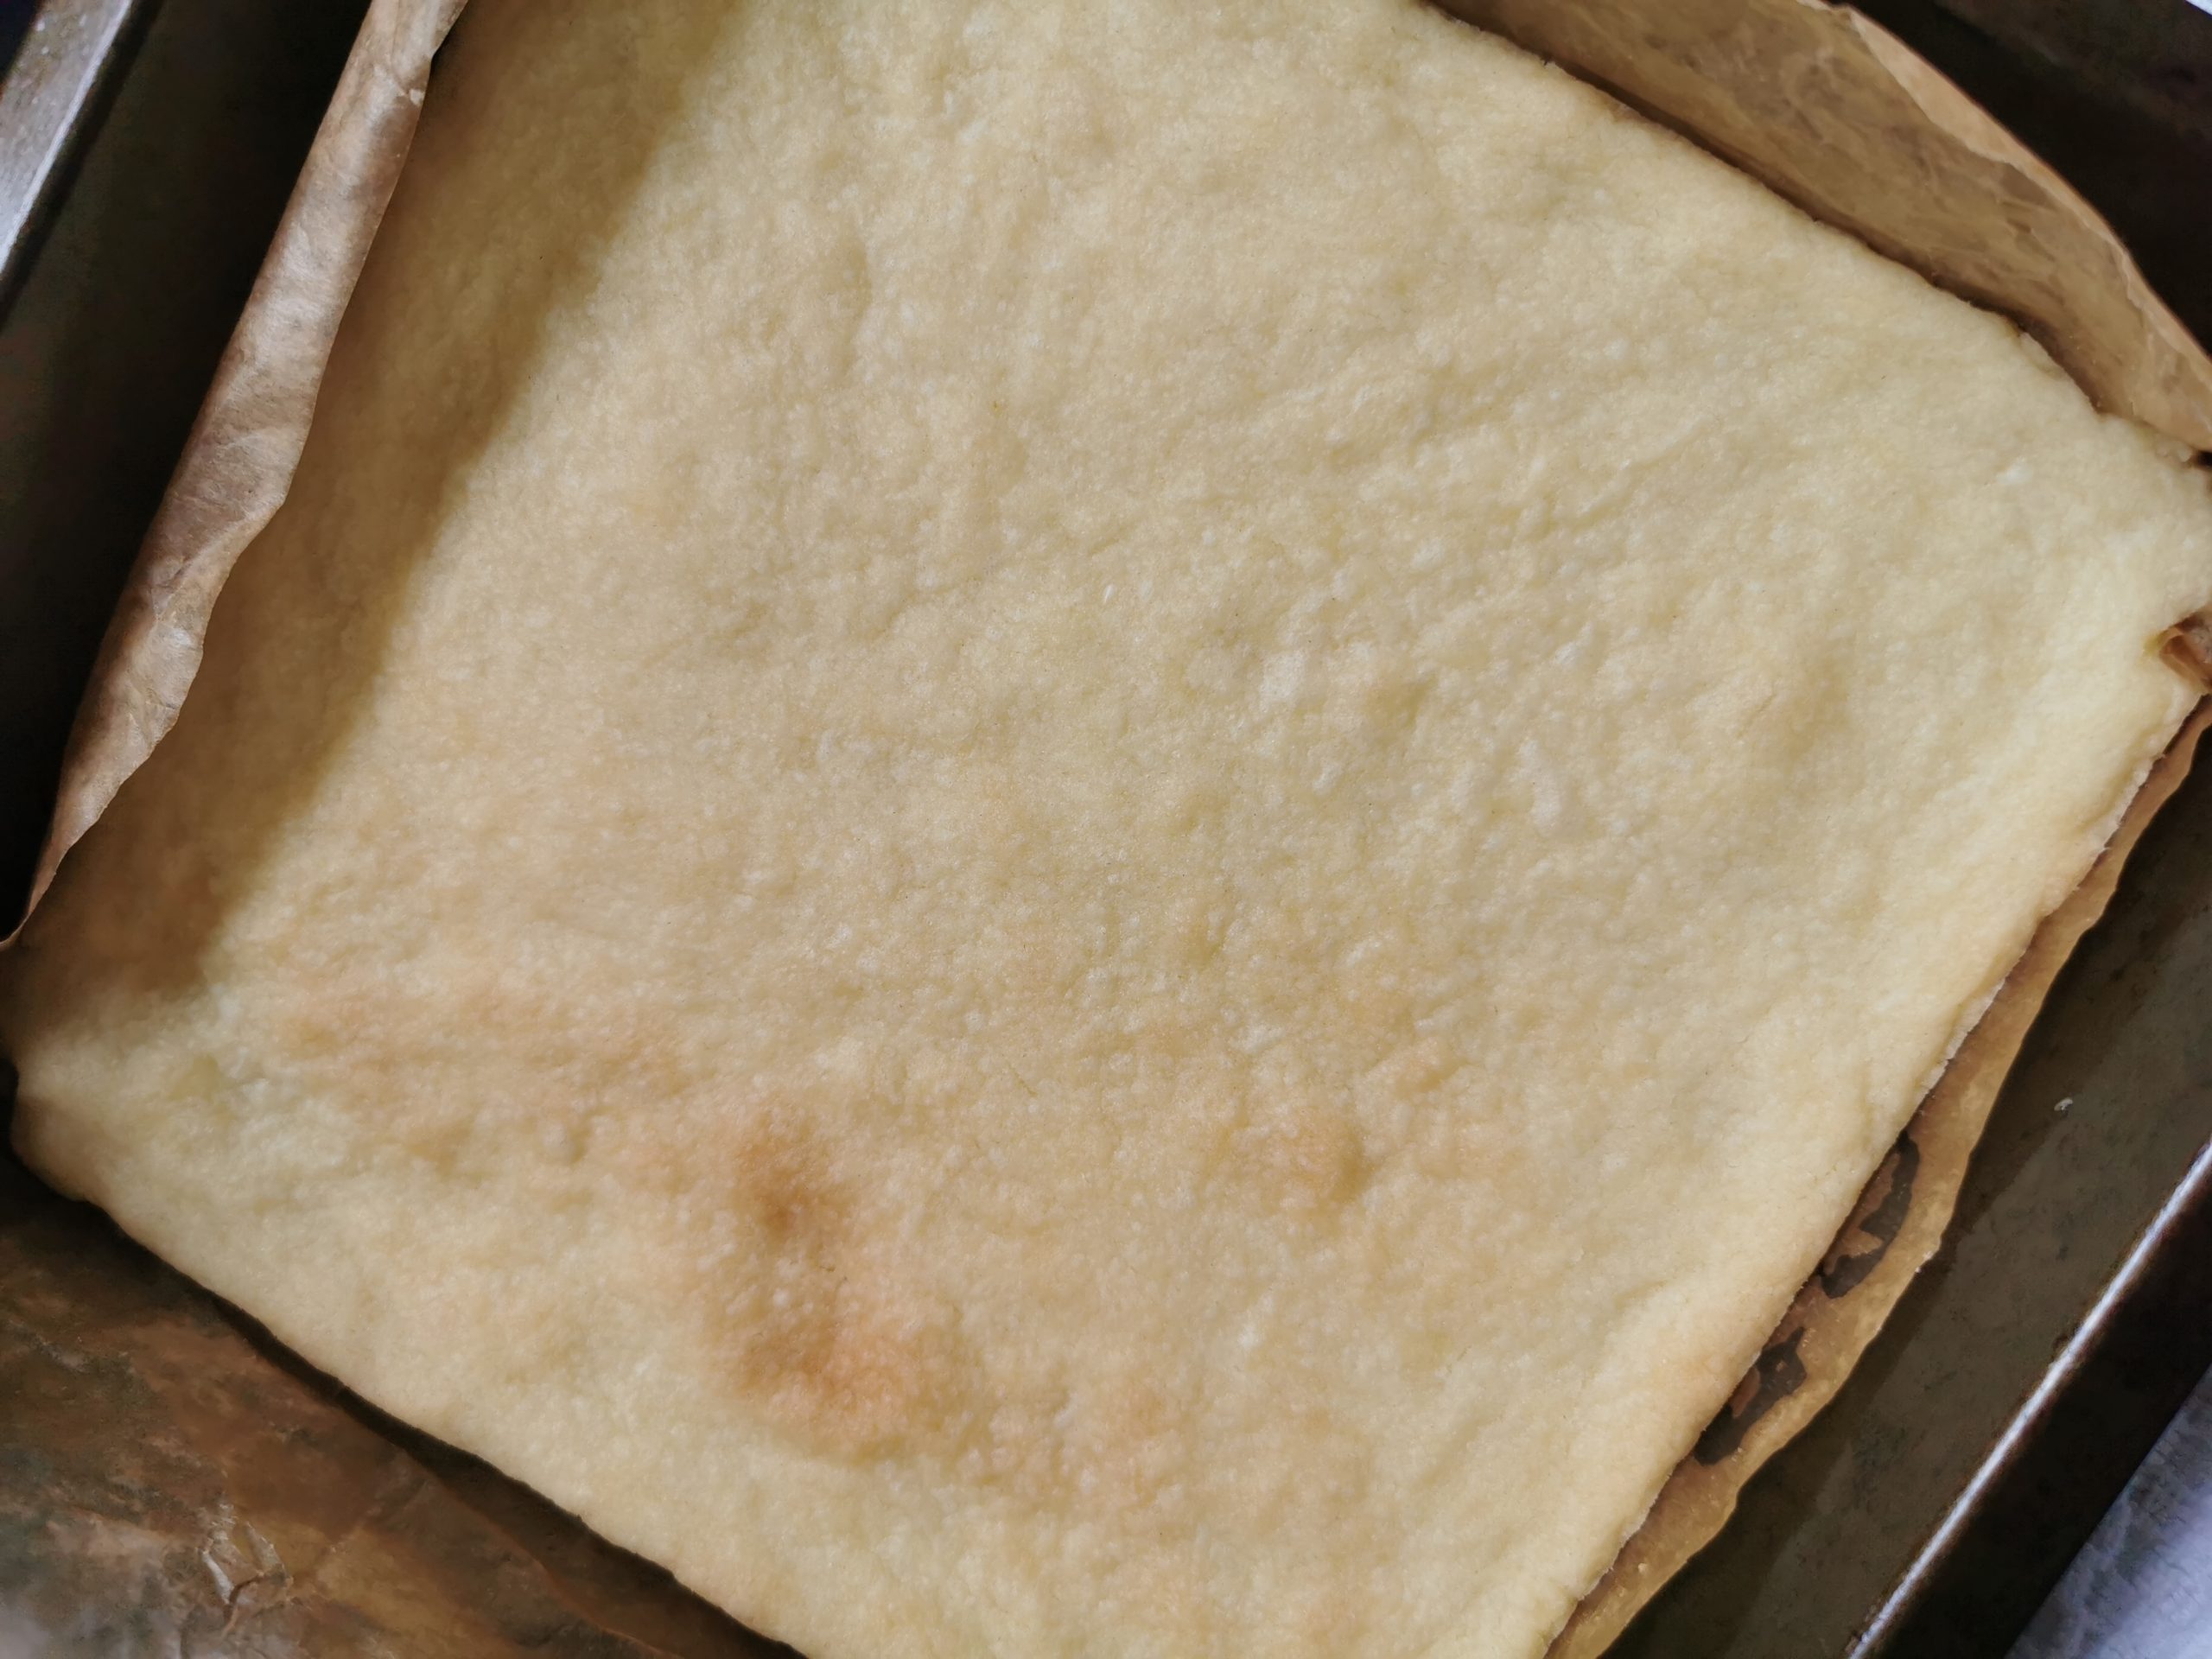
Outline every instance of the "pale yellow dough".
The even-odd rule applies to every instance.
[[[2212,507],[2202,476],[2087,401],[2002,323],[1938,292],[1548,67],[1408,1],[474,0],[434,80],[421,138],[343,334],[293,499],[238,570],[181,724],[79,853],[8,969],[3,1032],[22,1074],[19,1142],[35,1164],[376,1402],[507,1469],[813,1659],[1535,1656],[1603,1568],[1802,1281],[1970,1015],[2085,865],[2191,698],[2157,639],[2212,593]]]

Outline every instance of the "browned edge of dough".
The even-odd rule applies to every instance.
[[[106,632],[66,749],[54,815],[35,867],[23,917],[0,944],[10,944],[48,888],[60,862],[174,724],[198,669],[214,601],[238,559],[282,505],[295,474],[336,333],[411,143],[435,53],[466,0],[372,0],[267,254]]]

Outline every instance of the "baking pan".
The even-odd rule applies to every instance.
[[[1767,1659],[1835,1654],[2000,1654],[2212,1353],[2212,1313],[2201,1271],[2212,1228],[2212,774],[2201,772],[2152,826],[2104,923],[2079,949],[2006,1084],[1962,1198],[1954,1234],[1831,1408],[1751,1485],[1731,1528],[1648,1609],[1616,1650],[1624,1655]],[[187,430],[360,16],[353,0],[166,0],[125,73],[126,29],[58,130],[81,137],[97,119],[101,86],[121,86],[0,336],[0,882],[18,892],[49,797],[61,738],[106,613]],[[2152,280],[2202,337],[2212,333],[2212,239],[2200,182],[2212,174],[2212,92],[2188,81],[2212,24],[2173,0],[2128,0],[2108,12],[2135,25],[2086,38],[2129,46],[2066,57],[2064,21],[2086,7],[1880,4],[1863,7],[1905,36],[2088,191],[2138,251]],[[95,1213],[42,1195],[16,1170],[0,1177],[0,1217],[34,1217],[41,1248],[116,1266],[150,1310],[169,1308],[266,1369],[255,1332],[122,1241]],[[559,1529],[527,1494],[349,1403],[319,1379],[279,1367],[284,1383],[436,1469],[462,1513],[492,1512],[494,1536]],[[642,1651],[694,1654],[765,1651],[666,1586],[668,1627],[637,1632]],[[455,1558],[486,1561],[486,1604],[520,1567],[457,1532]],[[207,1587],[214,1630],[241,1580]],[[605,1555],[590,1572],[653,1575]],[[11,1586],[0,1558],[0,1649]],[[569,1586],[591,1574],[563,1561]]]

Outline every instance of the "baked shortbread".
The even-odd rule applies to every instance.
[[[23,1154],[371,1401],[504,1468],[812,1659],[969,1656],[1399,1659],[1539,1655],[1739,1377],[1961,1034],[2091,858],[2196,693],[2158,654],[2163,631],[2212,597],[2212,499],[2183,457],[2088,401],[2018,335],[1560,72],[1409,1],[474,0],[439,66],[418,141],[339,342],[295,490],[226,590],[181,721],[73,858],[3,973]]]

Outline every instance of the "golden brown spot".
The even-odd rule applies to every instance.
[[[653,1294],[696,1313],[720,1375],[791,1432],[825,1448],[855,1456],[935,1441],[947,1433],[955,1352],[950,1310],[917,1286],[883,1217],[841,1176],[823,1143],[803,1125],[774,1114],[734,1107],[723,1115],[690,1110],[632,1139],[624,1160],[636,1184],[664,1195]]]

